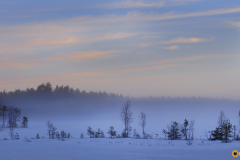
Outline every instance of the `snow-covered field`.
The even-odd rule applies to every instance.
[[[63,128],[66,132],[70,132],[73,137],[64,141],[56,139],[47,139],[47,128],[43,122],[31,124],[28,128],[17,128],[13,130],[20,135],[20,140],[10,140],[8,127],[0,131],[0,160],[59,160],[121,160],[193,160],[226,160],[235,159],[232,156],[232,151],[236,150],[240,151],[240,141],[234,141],[230,143],[223,143],[220,141],[194,140],[192,145],[187,145],[185,140],[177,140],[153,139],[138,139],[126,138],[128,139],[120,138],[113,139],[107,138],[88,138],[86,134],[86,130],[78,130],[78,127],[70,126],[67,129],[66,125],[56,125],[56,126],[60,132]],[[81,140],[80,135],[81,131],[85,134],[85,138]],[[40,135],[41,139],[31,139],[36,137],[37,133]],[[31,142],[26,142],[25,137],[31,140]],[[105,131],[105,135],[107,136],[107,131]],[[45,136],[45,139],[41,138]],[[6,138],[9,140],[4,140]]]
[[[82,139],[78,138],[73,138],[63,141],[55,139],[31,139],[31,142],[26,142],[23,137],[18,140],[0,140],[0,146],[1,160],[12,160],[16,159],[21,160],[96,160],[166,160],[225,160],[234,159],[231,154],[233,150],[240,150],[240,142],[222,143],[219,141],[208,141],[194,140],[192,145],[187,145],[185,140],[174,140],[174,141],[158,139],[125,139],[121,138],[117,139],[103,138],[86,138]]]

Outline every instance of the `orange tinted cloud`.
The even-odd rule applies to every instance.
[[[178,38],[176,39],[171,39],[173,40],[162,42],[165,44],[180,43],[196,43],[200,42],[205,41],[205,39],[195,38]]]
[[[10,70],[8,69],[12,70],[12,69],[16,70],[21,69],[25,69],[30,67],[30,65],[24,63],[12,61],[7,61],[5,62],[0,62],[0,70],[3,70],[1,69],[6,70]]]
[[[149,1],[143,0],[134,1],[132,0],[123,0],[120,2],[116,2],[111,4],[105,5],[105,7],[116,8],[136,8],[145,7],[143,8],[150,7],[162,7],[164,6],[164,2],[163,1],[155,2],[156,3],[150,2],[149,4]]]
[[[154,64],[169,63],[184,62],[199,60],[209,59],[214,58],[218,58],[233,57],[239,57],[236,55],[205,55],[201,56],[188,57],[178,58],[172,58],[164,60],[157,62],[149,63],[153,65]]]
[[[29,41],[24,44],[27,46],[58,46],[71,44],[76,43],[78,42],[78,38],[76,37],[70,37],[62,38],[56,37],[54,38],[37,38]]]
[[[27,42],[22,42],[22,39],[21,41],[3,44],[0,44],[0,51],[7,51],[22,50],[26,50],[33,49],[36,47],[54,47],[54,48],[66,46],[83,43],[90,43],[102,41],[113,40],[126,38],[131,37],[138,34],[139,33],[127,33],[124,32],[120,33],[96,33],[90,33],[82,34],[78,36],[67,36],[63,37],[57,36],[47,37],[49,36],[36,38],[26,41]]]
[[[176,45],[173,46],[165,47],[163,48],[165,49],[172,50],[176,50],[180,47]]]
[[[162,65],[147,67],[137,68],[133,68],[120,71],[120,72],[125,73],[130,72],[145,71],[157,69],[160,69],[172,67],[183,66],[182,64],[170,64],[168,65]]]
[[[89,51],[87,52],[76,52],[71,54],[61,55],[56,55],[47,59],[49,61],[64,61],[68,60],[73,61],[79,61],[85,59],[99,59],[106,58],[114,55],[109,55],[112,53],[117,51]]]

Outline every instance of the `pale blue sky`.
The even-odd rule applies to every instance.
[[[240,99],[240,52],[240,0],[223,1],[219,0],[125,0],[114,1],[106,0],[99,1],[93,0],[54,0],[50,1],[22,0],[1,0],[0,6],[0,90],[26,89],[26,87],[35,87],[42,83],[50,82],[54,85],[69,85],[80,90],[113,92],[125,95],[136,96],[197,96]]]

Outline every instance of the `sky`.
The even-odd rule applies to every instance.
[[[240,52],[240,0],[227,1],[223,0],[135,0],[67,0],[40,0],[0,0],[0,91],[13,91],[17,89],[35,88],[42,83],[51,82],[53,86],[60,85],[66,85],[88,91],[103,91],[138,97],[153,96],[192,97],[226,98],[240,100]]]

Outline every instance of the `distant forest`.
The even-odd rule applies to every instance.
[[[16,89],[15,91],[11,91],[7,92],[5,90],[0,92],[0,100],[3,98],[14,98],[33,97],[37,97],[48,98],[46,97],[52,98],[57,97],[55,98],[64,97],[69,98],[69,97],[88,98],[105,98],[109,97],[114,98],[123,98],[123,95],[120,95],[112,93],[109,94],[105,92],[92,92],[94,91],[87,92],[84,90],[80,91],[77,87],[77,89],[70,88],[69,85],[65,86],[58,86],[57,84],[55,88],[53,88],[51,83],[49,82],[45,84],[43,83],[37,87],[37,89],[32,88],[28,88],[25,90]]]
[[[46,82],[48,83],[43,83],[39,85],[36,89],[32,88],[26,88],[26,90],[15,89],[15,91],[11,91],[7,92],[4,90],[5,91],[0,91],[0,102],[4,101],[5,100],[16,99],[14,100],[20,99],[24,99],[28,98],[35,99],[43,99],[66,98],[89,99],[112,99],[125,100],[130,98],[130,99],[134,100],[134,99],[139,101],[139,100],[155,102],[162,101],[169,101],[173,102],[186,101],[195,101],[193,102],[200,101],[231,101],[233,100],[223,99],[218,99],[202,97],[178,97],[162,96],[134,97],[124,96],[121,94],[101,92],[92,91],[86,92],[85,90],[75,89],[74,89],[68,85],[64,86],[62,85],[60,86],[58,85],[54,88],[50,82]]]

